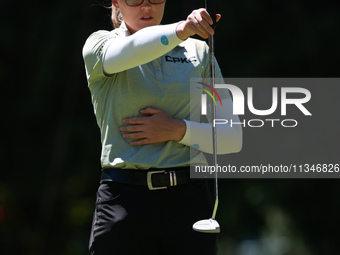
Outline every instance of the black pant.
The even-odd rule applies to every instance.
[[[196,221],[210,218],[213,210],[213,206],[206,181],[199,181],[163,190],[156,190],[150,191],[147,187],[141,186],[134,186],[111,182],[105,182],[100,185],[97,194],[97,199],[90,240],[90,255],[183,255],[188,255],[192,254],[199,255],[215,255],[217,252],[217,234],[200,233],[192,230],[192,226]]]

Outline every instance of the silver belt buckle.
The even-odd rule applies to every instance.
[[[151,171],[147,173],[147,183],[149,190],[154,190],[165,189],[169,188],[167,186],[161,187],[153,187],[152,180],[152,175],[154,174],[165,173],[165,170],[160,170],[162,171]]]
[[[152,175],[155,174],[159,174],[167,172],[165,170],[161,170],[159,171],[151,171],[147,173],[147,185],[149,189],[150,190],[154,190],[167,189],[168,187],[169,186],[157,187],[153,187],[152,180]],[[169,171],[170,179],[170,186],[176,186],[177,184],[177,179],[175,171]]]

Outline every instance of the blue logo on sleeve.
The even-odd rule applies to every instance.
[[[200,146],[197,144],[195,144],[193,145],[190,146],[194,149],[197,149],[198,150]]]
[[[164,35],[161,37],[161,41],[163,45],[168,45],[169,43],[169,42],[168,38]]]

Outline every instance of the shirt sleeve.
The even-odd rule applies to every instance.
[[[232,110],[232,101],[229,97],[228,99],[223,99],[222,102],[223,107],[219,105],[216,108],[216,118],[222,120],[220,124],[216,124],[217,142],[217,153],[220,154],[236,153],[240,151],[242,147],[242,130],[239,119],[237,115],[233,115]],[[186,145],[203,152],[213,154],[213,143],[212,134],[213,130],[212,123],[200,123],[192,121],[184,120],[186,123],[186,132],[183,138],[179,143]],[[208,116],[209,122],[212,122],[212,118]]]
[[[112,40],[119,35],[114,31],[107,31],[102,30],[95,32],[89,36],[84,45],[82,52],[83,57],[85,65],[86,74],[89,86],[104,78],[107,78],[103,70],[103,63],[102,59],[103,57],[103,53],[106,49],[108,45],[107,44],[108,41]]]
[[[85,64],[86,73],[89,86],[96,83],[97,80],[108,78],[114,74],[149,62],[161,56],[170,51],[183,41],[177,37],[176,28],[179,23],[175,23],[168,25],[160,25],[147,27],[138,31],[132,35],[127,36],[124,30],[120,28],[116,30],[108,31],[101,30],[91,34],[86,41],[82,52]]]
[[[103,59],[104,63],[103,69],[106,74],[114,74],[149,62],[161,56],[170,51],[183,41],[177,37],[176,28],[178,23],[168,25],[158,25],[144,28],[129,36],[120,38],[116,38],[107,42],[108,45],[103,53],[104,55]]]

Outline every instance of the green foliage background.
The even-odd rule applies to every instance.
[[[87,254],[87,246],[100,170],[100,137],[94,116],[87,85],[81,51],[86,38],[97,29],[111,29],[110,12],[94,0],[52,1],[36,1],[1,1],[0,6],[2,13],[0,17],[1,39],[0,75],[2,99],[2,134],[0,150],[1,163],[0,178],[0,255],[7,255],[80,255]],[[239,1],[218,1],[218,10],[223,15],[216,32],[216,56],[225,77],[339,77],[339,4],[331,0],[322,1],[290,0],[280,1],[258,0]],[[218,217],[223,229],[220,239],[220,254],[254,255],[261,254],[331,255],[340,254],[338,241],[340,188],[338,180],[286,180],[236,179],[220,181],[222,197]],[[200,1],[168,0],[164,23],[174,22],[185,18],[193,8],[203,6]],[[331,129],[327,132],[336,133],[340,131]]]

